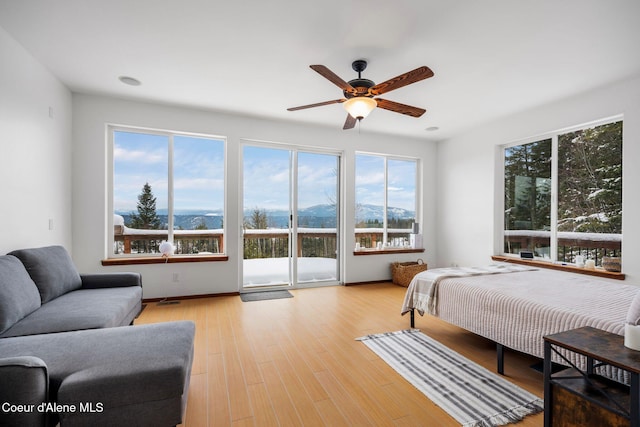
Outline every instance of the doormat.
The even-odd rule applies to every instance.
[[[277,290],[275,291],[263,291],[247,293],[241,293],[240,296],[243,302],[258,301],[287,298],[291,298],[294,296],[287,290]]]

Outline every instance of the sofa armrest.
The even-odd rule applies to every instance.
[[[45,426],[47,422],[47,414],[36,407],[42,403],[48,401],[48,374],[47,367],[43,360],[32,356],[20,356],[16,357],[0,358],[0,399],[0,425],[41,426]]]
[[[84,274],[80,274],[83,289],[112,288],[117,287],[142,286],[141,274],[130,272],[118,272],[114,273],[104,273]]]

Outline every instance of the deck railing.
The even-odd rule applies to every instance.
[[[289,255],[289,229],[268,229],[264,230],[246,229],[243,234],[245,259],[260,258],[285,257]],[[159,247],[162,241],[167,240],[168,236],[167,230],[135,230],[116,226],[114,237],[114,254],[148,254],[159,253]],[[175,248],[175,254],[223,253],[223,230],[173,230],[173,241]],[[298,231],[297,250],[299,257],[316,257],[333,258],[337,257],[336,229],[320,229],[300,228]]]
[[[168,239],[168,230],[144,230],[125,228],[121,226],[115,226],[114,239],[114,254],[147,254],[160,253],[159,248],[161,242]],[[213,230],[173,230],[175,253],[184,255],[204,253],[215,254],[224,252],[223,241],[223,230],[219,229]]]
[[[264,230],[252,229],[245,229],[243,233],[244,241],[244,259],[285,257],[289,256],[289,239],[290,233],[288,229],[268,229]],[[297,238],[297,257],[316,257],[331,258],[335,259],[337,256],[337,246],[336,229],[326,228],[327,229],[304,228],[299,228]]]
[[[290,233],[288,229],[245,229],[243,233],[244,243],[244,259],[285,257],[289,255],[289,237]],[[159,253],[159,247],[162,241],[167,240],[168,234],[167,230],[138,230],[116,226],[114,236],[114,254],[148,254]],[[224,253],[223,229],[214,230],[173,230],[173,236],[176,255],[206,253]],[[314,257],[337,258],[337,240],[335,228],[298,228],[297,247],[297,257]],[[383,229],[355,229],[355,241],[359,243],[361,248],[375,248],[378,242],[383,242]],[[408,245],[408,241],[411,230],[397,229],[390,229],[387,236],[388,246],[401,247]]]
[[[359,244],[360,248],[376,248],[378,243],[384,246],[384,233],[382,228],[379,229],[375,228],[355,228],[355,242]],[[412,231],[411,229],[388,229],[386,246],[399,248],[402,247],[407,247],[409,244],[410,235]]]
[[[579,255],[595,260],[596,265],[600,265],[603,256],[621,256],[622,234],[602,233],[557,232],[558,246],[558,257],[557,261],[571,263],[575,263],[575,256]],[[518,254],[521,250],[528,250],[540,254],[548,254],[551,239],[550,232],[546,231],[524,230],[504,230],[504,253]]]

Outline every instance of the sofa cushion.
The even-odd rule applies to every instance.
[[[39,290],[42,303],[46,303],[59,296],[76,289],[80,288],[82,284],[80,276],[75,267],[70,256],[64,247],[60,246],[48,246],[50,247],[34,248],[17,250],[10,253],[20,259]]]
[[[137,286],[132,287],[89,289],[81,289],[67,293],[43,305],[37,310],[19,321],[12,327],[0,334],[0,338],[88,329],[106,328],[129,325],[141,310],[141,304],[142,288]]]
[[[20,261],[15,257],[10,255],[0,256],[0,334],[14,325],[14,324],[39,308],[41,304],[38,289]]]
[[[195,324],[189,321],[179,321],[144,325],[7,338],[3,339],[0,348],[0,358],[19,355],[39,357],[46,364],[50,380],[50,399],[61,404],[102,403],[102,413],[61,413],[61,425],[135,425],[142,426],[173,425],[182,423],[193,359]]]

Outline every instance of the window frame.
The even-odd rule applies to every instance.
[[[228,159],[228,140],[226,136],[200,133],[115,124],[109,123],[105,128],[107,147],[107,173],[106,182],[107,222],[105,256],[101,264],[106,265],[149,264],[157,263],[178,262],[228,261],[227,246],[227,197],[228,169],[227,165]],[[177,254],[170,257],[163,257],[161,253],[126,254],[115,254],[113,249],[115,244],[114,229],[114,187],[115,173],[114,144],[115,140],[114,136],[116,132],[125,132],[168,137],[167,188],[167,240],[174,242],[174,220],[173,215],[174,207],[174,149],[173,138],[177,136],[217,140],[223,143],[223,192],[222,196],[223,208],[222,235],[221,239],[223,251],[215,254]]]
[[[358,250],[354,250],[354,255],[376,254],[380,254],[402,252],[424,252],[424,248],[398,247],[388,247],[388,202],[389,180],[389,169],[388,164],[390,160],[405,161],[410,161],[415,162],[415,180],[414,185],[415,189],[414,210],[414,223],[421,223],[422,199],[421,185],[422,167],[422,160],[417,157],[386,154],[377,152],[360,151],[356,151],[354,159],[354,222],[353,235],[355,240],[357,235],[356,230],[358,231],[355,213],[357,209],[357,156],[369,156],[378,157],[383,159],[384,171],[383,224],[382,229],[382,248],[362,248]],[[422,227],[419,234],[422,234]]]
[[[623,122],[624,130],[624,116],[622,114],[564,128],[497,146],[496,153],[496,162],[499,166],[496,176],[495,190],[496,198],[494,202],[496,215],[494,223],[496,227],[494,246],[494,253],[505,259],[520,258],[518,254],[507,253],[504,251],[505,227],[504,216],[505,208],[504,204],[505,198],[505,166],[504,162],[506,149],[547,139],[551,139],[551,200],[550,223],[550,259],[535,257],[536,261],[541,262],[559,263],[558,258],[558,188],[559,184],[558,173],[558,163],[559,136],[581,130],[619,122]],[[573,265],[562,261],[563,265]],[[624,152],[622,161],[624,166]]]

